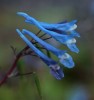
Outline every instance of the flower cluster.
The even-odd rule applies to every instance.
[[[60,67],[56,61],[49,57],[45,54],[39,49],[30,41],[29,41],[25,35],[26,34],[30,36],[31,37],[42,46],[47,50],[51,52],[58,57],[60,63],[64,65],[65,67],[69,68],[73,68],[75,66],[74,62],[72,58],[67,52],[66,50],[61,50],[55,47],[43,40],[33,33],[31,31],[24,29],[21,31],[18,29],[16,29],[16,30],[20,36],[33,51],[48,65],[46,66],[49,66],[51,74],[57,79],[61,80],[64,76],[64,74]],[[80,37],[79,33],[78,33],[74,30],[78,27],[77,26],[75,23],[78,21],[74,20],[70,22],[62,22],[55,24],[49,24],[44,22],[40,22],[35,19],[27,14],[22,12],[18,12],[17,14],[24,17],[25,18],[25,22],[29,23],[30,24],[35,25],[37,27],[46,34],[50,35],[53,38],[59,42],[65,45],[73,52],[78,53],[79,51],[79,50],[76,45],[76,41],[75,37]]]

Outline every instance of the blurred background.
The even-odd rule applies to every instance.
[[[78,20],[77,24],[78,26],[77,30],[80,34],[81,36],[82,37],[77,39],[77,43],[79,50],[80,48],[80,53],[78,54],[72,53],[66,48],[68,51],[72,56],[75,62],[75,67],[72,69],[63,68],[63,66],[62,66],[65,76],[61,81],[56,80],[49,72],[49,70],[45,64],[42,61],[35,57],[27,56],[21,59],[20,62],[19,67],[20,65],[22,69],[22,72],[35,71],[39,77],[41,88],[43,99],[44,100],[94,100],[94,0],[0,0],[0,53],[0,79],[2,79],[1,75],[2,76],[5,75],[5,74],[11,66],[14,60],[14,55],[10,47],[11,45],[17,48],[17,52],[18,52],[27,45],[20,38],[15,30],[18,28],[22,29],[23,28],[30,29],[32,32],[37,33],[38,29],[29,25],[25,23],[24,22],[23,18],[18,16],[16,13],[19,11],[21,11],[25,12],[29,14],[40,21],[42,21],[50,23],[56,23],[65,20],[70,21],[76,19]],[[14,77],[7,80],[6,84],[5,84],[1,87],[0,88],[0,100],[40,100],[34,80],[33,75],[28,75],[30,76],[18,77],[14,78]],[[52,40],[48,41],[54,44],[54,45],[59,47],[63,50],[63,46]]]

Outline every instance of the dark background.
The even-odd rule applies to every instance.
[[[77,24],[78,26],[77,31],[81,34],[81,38],[77,39],[77,43],[79,50],[80,48],[80,53],[78,54],[70,53],[70,50],[69,53],[73,56],[76,66],[72,69],[70,69],[64,68],[65,77],[60,81],[57,80],[53,78],[46,67],[47,67],[42,61],[37,58],[28,56],[21,59],[21,63],[23,67],[22,69],[28,71],[32,70],[36,71],[40,80],[40,82],[42,90],[43,100],[94,100],[94,0],[0,0],[0,75],[5,74],[12,64],[14,57],[13,53],[10,47],[10,45],[16,47],[18,52],[25,46],[25,44],[18,35],[16,31],[15,32],[16,28],[21,28],[19,29],[25,28],[30,29],[35,33],[39,30],[37,29],[25,24],[23,18],[19,17],[16,13],[19,11],[22,11],[27,13],[34,17],[40,21],[42,21],[50,23],[54,23],[66,20],[70,21],[76,19],[78,20]],[[17,77],[19,78],[10,78],[4,86],[0,87],[0,100],[39,100],[39,96],[33,79],[32,75],[28,75],[30,76],[26,76],[23,78]],[[63,49],[62,44],[60,47]],[[52,42],[54,41],[50,41],[48,42]]]

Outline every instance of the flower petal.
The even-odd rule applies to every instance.
[[[54,55],[58,56],[62,55],[67,51],[61,50],[60,50],[56,48],[48,43],[44,41],[31,32],[25,29],[24,30],[23,28],[22,33],[27,34],[35,40],[44,47],[48,50],[52,52]]]
[[[62,77],[63,73],[60,69],[60,68],[55,61],[48,57],[44,54],[31,43],[20,31],[21,30],[17,29],[16,30],[20,36],[27,44],[41,59],[53,70],[54,70],[54,77],[58,79],[59,79],[63,78],[63,75]],[[57,77],[58,74],[58,78]]]
[[[48,57],[38,49],[25,37],[20,31],[21,30],[17,29],[16,30],[20,36],[26,43],[38,56],[42,59],[44,60],[47,65],[54,64],[56,62],[54,61]]]
[[[64,76],[64,74],[58,65],[53,65],[55,66],[51,65],[50,66],[50,72],[56,79],[61,80]],[[53,67],[54,67],[54,68],[53,69]],[[57,67],[57,68],[56,69],[56,67]]]
[[[62,56],[60,56],[60,61],[65,67],[69,68],[73,68],[74,66],[74,62],[72,58],[69,54],[66,53]]]
[[[67,44],[68,47],[72,52],[79,53],[79,49],[77,48],[76,44],[72,43],[74,44]]]
[[[77,32],[73,30],[71,31],[70,32],[70,36],[71,34],[74,38],[74,36],[79,37],[80,37],[80,34]]]
[[[55,32],[51,31],[48,30],[41,26],[41,24],[32,17],[31,17],[28,15],[24,13],[20,12],[18,14],[26,18],[27,22],[29,20],[30,21],[40,29],[45,33],[49,34],[50,35],[58,41],[66,45],[66,41],[71,38],[74,38],[72,36],[59,34]],[[69,24],[70,25],[71,25],[75,23],[75,21],[74,21]],[[69,44],[68,47],[70,47]],[[60,23],[60,25],[61,25],[61,24]]]

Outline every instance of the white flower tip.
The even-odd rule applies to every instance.
[[[74,38],[67,40],[66,44],[67,43],[68,44],[72,44],[76,43],[76,39]]]
[[[61,56],[60,61],[60,63],[64,65],[65,67],[69,68],[73,68],[74,67],[74,63],[71,56],[67,53],[65,53],[65,54]]]
[[[70,31],[75,30],[77,27],[77,25],[75,24],[68,30]]]
[[[22,15],[23,14],[28,15],[26,13],[22,12],[17,12],[18,15]]]
[[[21,12],[17,12],[18,15],[26,14],[27,13]]]
[[[55,70],[59,70],[60,68],[60,66],[56,64],[57,65],[50,65],[49,67]]]
[[[67,59],[71,56],[67,53],[64,54],[58,58],[62,59]]]

